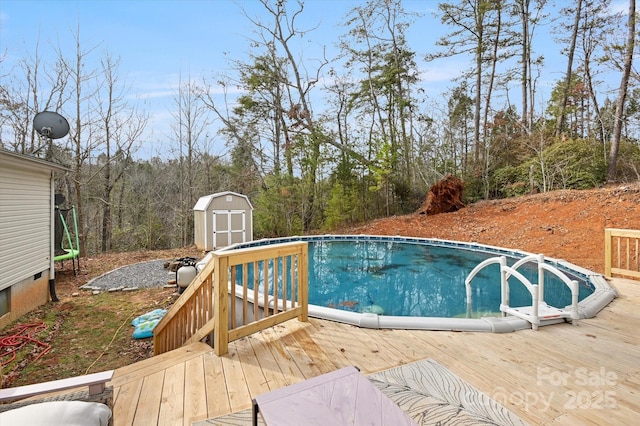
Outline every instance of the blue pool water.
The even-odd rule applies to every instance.
[[[411,317],[435,317],[446,318],[467,317],[465,278],[483,260],[505,254],[486,249],[467,248],[457,245],[453,247],[437,243],[425,243],[426,240],[376,237],[332,238],[305,238],[308,242],[309,266],[309,304],[360,313],[370,312],[388,316]],[[494,264],[483,269],[472,281],[472,317],[499,315],[501,294],[499,266]],[[552,274],[545,272],[545,301],[551,306],[564,307],[571,304],[571,293],[568,287]],[[531,295],[517,279],[511,278],[511,306],[522,306],[531,305]],[[589,296],[594,290],[589,283],[587,277],[564,270],[571,280],[576,280],[580,283],[579,301]],[[526,264],[517,269],[533,283],[537,283],[537,269],[534,264]],[[515,263],[519,258],[515,253],[507,257],[509,265]],[[268,244],[271,242],[254,242],[242,246]]]
[[[463,317],[467,314],[465,280],[474,267],[487,258],[496,257],[496,253],[491,253],[430,245],[388,241],[311,241],[309,245],[309,304],[359,312],[370,312],[396,316],[431,317]],[[498,315],[501,295],[499,265],[491,265],[483,270],[473,281],[473,316]],[[552,306],[563,307],[571,304],[571,293],[569,288],[552,274],[545,273],[545,301]],[[531,294],[515,279],[511,279],[511,306],[531,305]],[[532,282],[537,282],[537,268],[533,265],[525,265],[518,269]],[[580,301],[593,291],[582,278],[570,275],[570,279],[577,279],[580,284]],[[513,264],[518,259],[510,259],[509,264]]]

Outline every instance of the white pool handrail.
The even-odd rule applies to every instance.
[[[545,263],[543,254],[525,256],[510,267],[507,264],[505,255],[487,259],[476,266],[469,274],[465,280],[466,291],[467,317],[471,317],[472,307],[472,295],[471,282],[478,272],[488,266],[496,263],[500,265],[501,288],[501,300],[500,309],[504,316],[508,314],[521,318],[531,323],[535,331],[543,319],[570,318],[575,326],[579,318],[578,307],[578,300],[579,286],[577,280],[571,280],[558,269],[551,265]],[[572,297],[572,302],[569,310],[549,306],[544,301],[544,271],[552,273],[571,289]],[[510,307],[510,293],[509,280],[510,276],[517,278],[528,290],[532,298],[532,304],[528,307]],[[538,284],[533,284],[517,270],[521,265],[536,260],[538,267]]]

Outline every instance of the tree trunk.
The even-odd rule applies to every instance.
[[[556,131],[556,137],[560,137],[564,128],[565,122],[565,112],[568,100],[568,96],[571,84],[573,60],[576,46],[577,37],[582,10],[582,0],[577,0],[576,8],[568,56],[567,68],[560,107],[560,110],[557,118]]]
[[[531,53],[529,45],[529,18],[528,14],[529,10],[529,5],[528,1],[523,1],[521,5],[520,16],[522,28],[522,45],[521,68],[521,77],[522,113],[521,118],[523,126],[529,131],[531,130],[530,124],[528,118],[529,114],[528,107],[528,89],[530,82]]]
[[[618,93],[618,97],[616,107],[614,128],[608,162],[607,181],[611,183],[615,182],[617,169],[617,160],[624,118],[624,110],[632,64],[634,47],[635,47],[635,33],[636,19],[635,0],[629,0],[628,35],[623,73]]]
[[[480,159],[480,124],[481,118],[482,80],[483,62],[482,58],[484,50],[483,39],[484,39],[483,28],[483,22],[477,22],[478,38],[478,44],[476,50],[476,66],[475,75],[476,79],[475,84],[475,98],[474,102],[475,106],[474,111],[474,163],[477,167]]]

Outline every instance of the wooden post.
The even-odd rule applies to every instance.
[[[308,321],[308,257],[307,244],[306,244],[300,248],[298,259],[298,279],[299,283],[298,288],[298,305],[301,309],[298,319],[300,321]]]
[[[605,263],[604,274],[606,278],[611,278],[612,257],[612,233],[611,229],[606,228],[605,231]]]
[[[228,320],[228,255],[222,255],[214,254],[215,269],[214,280],[214,352],[218,356],[228,353],[228,333],[229,329]]]

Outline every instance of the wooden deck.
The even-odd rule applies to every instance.
[[[569,323],[543,327],[538,331],[527,330],[503,334],[460,332],[390,330],[370,330],[312,318],[308,322],[290,321],[229,344],[229,353],[218,358],[207,344],[197,343],[116,370],[111,383],[114,388],[114,425],[189,425],[193,422],[249,408],[253,396],[354,364],[367,374],[425,358],[433,358],[457,375],[505,406],[530,424],[634,424],[640,417],[640,282],[615,278],[612,282],[621,295],[594,318],[581,321],[576,328]]]

